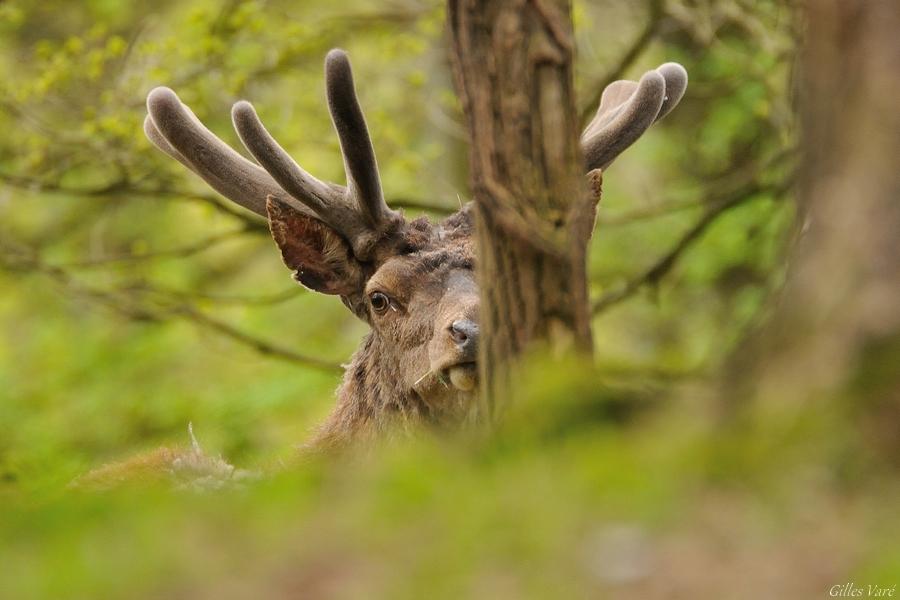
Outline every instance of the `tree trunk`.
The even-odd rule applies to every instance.
[[[800,62],[801,90],[799,107],[803,130],[804,160],[799,179],[800,237],[793,254],[787,283],[771,324],[741,356],[739,380],[752,398],[776,411],[837,397],[850,412],[863,411],[862,420],[870,441],[893,444],[888,454],[900,455],[896,429],[900,414],[900,179],[900,6],[896,0],[822,0],[810,3],[806,9],[808,32]]]
[[[471,141],[470,176],[476,211],[479,280],[482,293],[480,369],[481,393],[489,410],[495,413],[508,391],[515,362],[525,351],[542,345],[554,351],[571,347],[590,349],[591,341],[586,275],[586,249],[593,217],[592,202],[582,173],[573,82],[573,40],[569,0],[449,0],[449,24],[456,85],[468,122]]]

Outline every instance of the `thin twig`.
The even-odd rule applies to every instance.
[[[107,266],[117,264],[147,261],[165,258],[183,258],[200,253],[226,240],[236,237],[245,233],[246,229],[242,228],[210,236],[196,243],[169,249],[140,253],[132,253],[104,256],[92,259],[88,259],[63,263],[54,263],[61,268],[68,268],[87,269]]]
[[[254,296],[232,295],[212,294],[200,292],[191,292],[163,287],[156,284],[151,288],[147,288],[140,285],[138,289],[181,301],[190,300],[195,300],[211,302],[218,304],[252,306],[269,306],[283,303],[298,297],[304,293],[305,287],[295,285],[283,291]]]

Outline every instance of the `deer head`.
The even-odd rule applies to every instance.
[[[320,443],[340,442],[359,435],[362,428],[378,429],[395,415],[434,423],[461,419],[473,409],[478,339],[478,289],[475,282],[472,214],[468,206],[437,224],[422,218],[409,221],[385,203],[373,147],[355,92],[349,60],[342,50],[331,50],[325,60],[327,101],[343,154],[347,186],[321,181],[299,167],[269,134],[248,102],[235,103],[231,116],[239,137],[258,164],[247,160],[206,129],[170,88],[156,88],[149,93],[145,133],[155,145],[190,169],[225,197],[268,219],[272,236],[295,279],[311,290],[337,296],[359,318],[370,324],[371,331],[347,368],[336,411],[319,436]],[[644,75],[639,82],[617,81],[606,88],[597,115],[583,133],[582,144],[587,170],[602,169],[678,102],[688,82],[683,67],[670,63]]]

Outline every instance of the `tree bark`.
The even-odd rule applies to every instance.
[[[480,368],[481,394],[489,410],[494,414],[507,396],[516,360],[526,351],[542,345],[553,351],[568,348],[590,349],[591,341],[586,275],[586,249],[594,212],[583,174],[578,139],[578,123],[573,82],[573,34],[569,0],[449,0],[449,24],[455,80],[470,131],[470,177],[475,206],[478,252],[478,276],[482,293]]]

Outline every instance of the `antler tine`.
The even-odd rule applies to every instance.
[[[232,107],[232,118],[234,126],[245,147],[282,188],[310,208],[324,220],[334,226],[340,225],[328,217],[335,207],[335,202],[340,202],[340,194],[327,184],[319,180],[302,169],[278,143],[265,128],[252,105],[246,101],[240,101]]]
[[[583,135],[585,137],[592,133],[600,130],[616,117],[627,106],[627,102],[638,86],[638,82],[627,80],[618,80],[608,85],[602,93],[600,105],[595,116],[586,128]]]
[[[319,219],[335,229],[350,243],[357,258],[364,260],[369,258],[374,245],[384,231],[381,221],[372,223],[369,215],[360,210],[359,204],[350,195],[348,188],[319,180],[302,169],[277,142],[265,128],[251,104],[241,100],[233,106],[232,114],[234,126],[247,149],[283,189],[306,207]]]
[[[159,131],[153,122],[152,117],[148,114],[145,118],[143,125],[143,129],[146,136],[157,148],[179,162],[193,172],[195,172],[193,167],[187,159],[171,145]]]
[[[208,130],[170,88],[158,87],[149,92],[147,103],[149,114],[144,124],[144,130],[149,139],[160,149],[192,170],[217,191],[238,204],[261,216],[266,217],[266,197],[271,195],[298,206],[268,173],[239,154]]]
[[[604,90],[597,113],[582,135],[582,148],[588,171],[599,168],[604,169],[623,151],[635,141],[655,122],[663,118],[679,103],[687,87],[688,77],[686,70],[678,63],[665,63],[656,69],[645,73],[639,82],[623,80],[613,82]]]
[[[346,53],[339,49],[333,49],[327,54],[325,64],[327,101],[334,126],[338,135],[345,165],[349,193],[355,200],[359,208],[371,225],[376,227],[397,217],[397,213],[391,210],[384,201],[375,154],[362,111],[359,105],[355,91],[350,63]]]
[[[623,151],[638,139],[656,119],[664,102],[666,88],[664,76],[655,70],[645,73],[637,84],[633,82],[614,82],[604,92],[600,108],[594,120],[586,129],[582,137],[582,148],[588,171],[599,168],[604,169]]]
[[[627,102],[638,86],[637,82],[626,80],[617,80],[606,87],[601,97],[601,102],[596,115],[585,131],[585,136],[600,130],[613,120],[627,106]],[[654,123],[665,117],[679,102],[683,96],[689,79],[686,70],[679,63],[666,63],[654,70],[662,75],[665,81],[665,96],[659,112],[655,119]]]
[[[665,117],[680,101],[686,90],[688,83],[688,74],[686,70],[681,64],[670,62],[662,65],[655,70],[665,78],[665,99],[656,120],[658,121]]]

